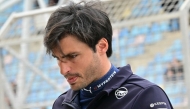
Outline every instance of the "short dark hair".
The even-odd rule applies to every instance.
[[[112,53],[112,27],[109,19],[107,14],[99,8],[95,7],[98,6],[100,7],[101,3],[99,2],[83,2],[85,1],[78,3],[70,2],[69,6],[60,7],[52,13],[49,19],[46,27],[45,30],[44,44],[47,49],[46,50],[47,53],[50,54],[54,48],[58,46],[58,42],[67,35],[72,35],[81,41],[85,43],[95,52],[96,52],[96,48],[95,47],[99,40],[103,38],[105,38],[108,42],[109,47],[106,53],[108,58],[109,57],[110,57]]]

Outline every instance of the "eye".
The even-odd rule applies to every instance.
[[[62,61],[63,62],[67,60],[72,60],[78,56],[78,54],[73,54],[75,53],[71,54],[65,55],[60,58],[57,58],[58,61]]]
[[[66,56],[65,57],[69,60],[71,60],[77,57],[79,55],[75,54],[70,54]]]
[[[79,55],[75,54],[70,54],[72,55],[68,55],[67,58],[69,59],[73,59],[77,57]]]

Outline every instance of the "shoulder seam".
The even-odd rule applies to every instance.
[[[133,102],[132,109],[133,109],[134,105],[136,102],[136,101],[141,93],[147,89],[154,86],[161,88],[160,87],[154,84],[152,85],[151,85],[147,87],[142,87],[142,90],[138,93],[136,98],[135,99],[134,104]]]

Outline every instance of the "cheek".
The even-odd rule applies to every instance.
[[[89,56],[83,57],[85,56],[81,57],[80,57],[74,61],[72,63],[74,67],[75,70],[75,68],[79,70],[83,70],[83,71],[87,69],[87,68],[92,62],[92,58]]]
[[[78,63],[74,65],[76,67],[73,67],[73,72],[79,73],[82,77],[85,77],[83,76],[87,74],[85,74],[86,72],[87,68],[88,70],[88,64],[82,61],[83,62]]]

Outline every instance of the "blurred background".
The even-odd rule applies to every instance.
[[[190,0],[101,0],[105,6],[105,10],[108,14],[111,20],[113,28],[113,54],[110,59],[113,64],[119,67],[128,64],[130,64],[134,73],[147,79],[157,84],[165,90],[169,97],[175,109],[190,109],[190,33],[189,29],[190,19],[189,14],[190,4]],[[0,0],[0,109],[51,109],[54,101],[58,96],[69,88],[69,86],[62,75],[59,72],[56,60],[46,54],[43,44],[44,28],[51,13],[61,5],[63,5],[69,2],[69,0]],[[81,0],[74,0],[74,2],[78,2]]]

